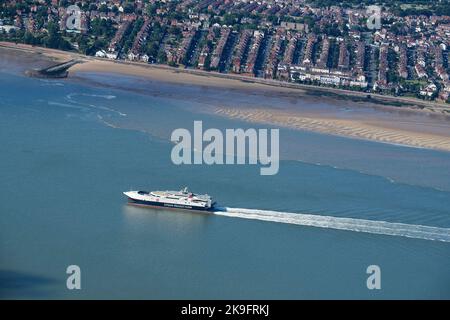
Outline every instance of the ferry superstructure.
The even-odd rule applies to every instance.
[[[179,191],[130,191],[124,192],[124,195],[128,197],[128,201],[132,204],[155,207],[164,207],[174,209],[196,210],[201,211],[207,211],[212,209],[214,204],[211,197],[205,193],[204,195],[192,193],[185,188]]]

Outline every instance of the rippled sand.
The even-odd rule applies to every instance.
[[[299,115],[294,112],[289,112],[278,110],[246,109],[230,108],[219,108],[214,112],[219,115],[250,122],[263,123],[296,129],[307,130],[317,132],[357,138],[402,145],[417,147],[450,151],[450,132],[446,135],[435,134],[398,129],[387,128],[369,121],[355,120],[322,118],[318,117],[308,117]]]

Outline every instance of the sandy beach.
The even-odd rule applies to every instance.
[[[280,102],[277,107],[263,104],[255,100],[255,107],[229,106],[212,103],[206,111],[216,115],[250,122],[268,124],[283,127],[388,143],[431,149],[450,151],[450,118],[448,114],[450,107],[441,103],[417,101],[413,99],[397,97],[375,97],[384,103],[367,99],[365,93],[350,92],[347,96],[346,91],[329,88],[315,88],[264,81],[257,83],[258,79],[188,70],[176,69],[165,66],[128,62],[118,62],[88,57],[77,54],[42,48],[4,43],[0,43],[0,47],[18,50],[36,55],[40,54],[54,61],[73,59],[80,59],[84,62],[71,68],[69,77],[76,77],[88,72],[93,73],[113,73],[147,78],[168,83],[231,89],[241,92],[263,93],[278,98]],[[325,112],[302,108],[283,108],[283,99],[306,97],[306,102],[312,92],[316,101],[326,101],[331,105],[336,104],[336,111],[344,105],[350,105],[357,112],[346,115],[337,111]],[[358,112],[358,108],[362,110],[369,108],[376,111],[366,115]],[[356,102],[351,100],[360,96],[360,101]],[[390,105],[394,101],[402,106]],[[337,99],[334,95],[340,95],[343,99]]]
[[[273,125],[316,132],[376,141],[415,147],[435,149],[450,151],[450,135],[442,135],[423,132],[415,132],[411,130],[406,130],[386,127],[376,122],[356,120],[347,120],[317,117],[308,117],[293,113],[283,112],[273,112],[270,110],[258,110],[221,108],[216,111],[217,114],[241,120],[259,123],[265,123]]]

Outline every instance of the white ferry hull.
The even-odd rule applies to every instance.
[[[213,209],[210,207],[197,207],[186,205],[167,203],[151,201],[132,199],[134,198],[128,198],[128,200],[130,204],[143,206],[165,208],[176,209],[185,210],[206,211],[210,211]]]

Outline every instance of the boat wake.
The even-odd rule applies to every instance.
[[[225,208],[218,208],[213,214],[223,216],[266,221],[290,224],[342,230],[358,232],[396,236],[437,241],[450,242],[450,228],[445,228],[381,221],[328,216],[294,213],[271,211],[251,209],[223,207]]]

